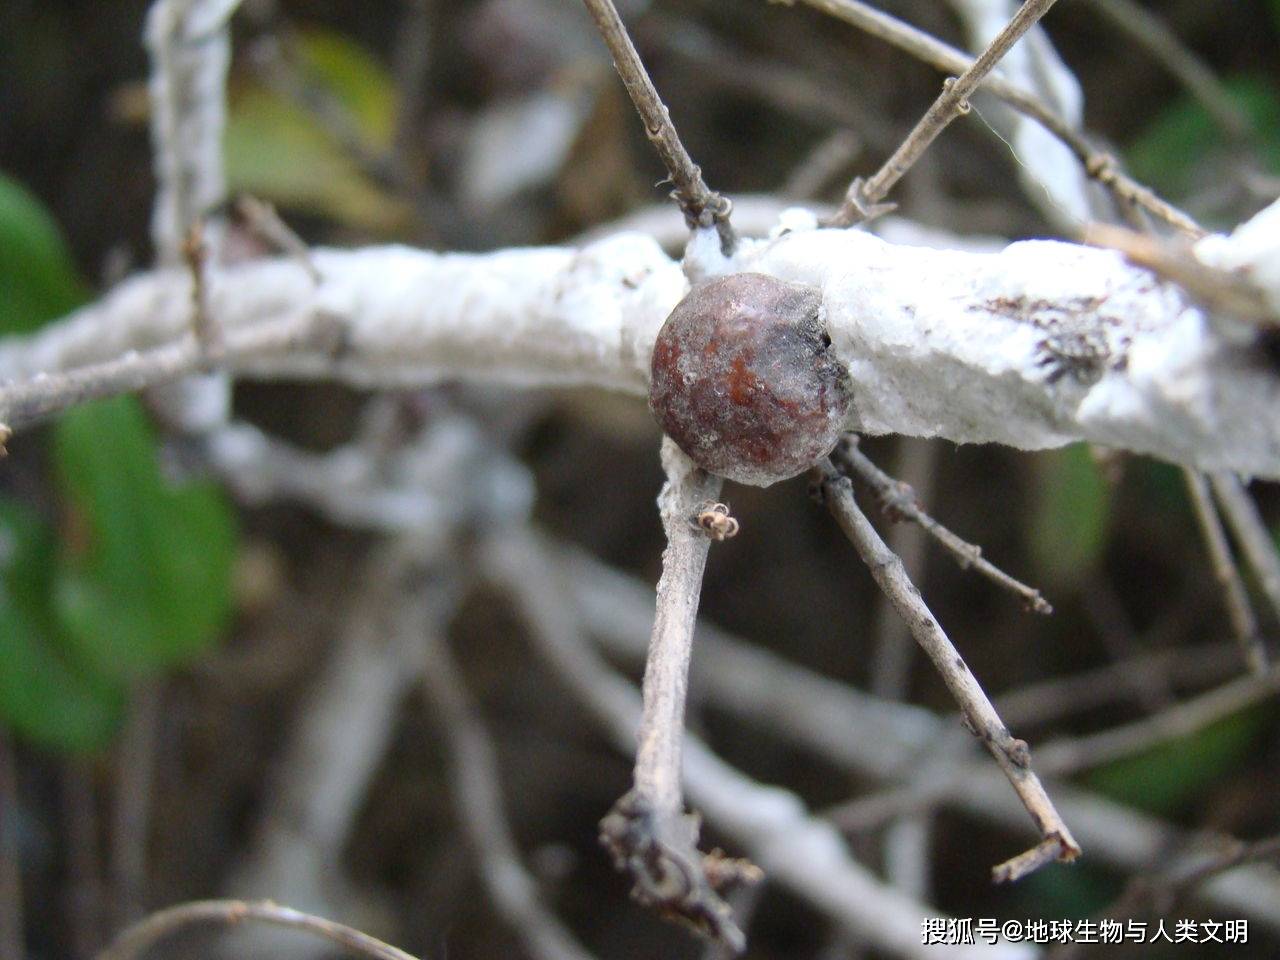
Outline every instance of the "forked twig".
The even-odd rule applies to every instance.
[[[885,473],[860,451],[857,436],[850,435],[843,440],[832,453],[832,460],[841,471],[868,484],[876,494],[886,511],[896,519],[900,518],[916,523],[953,555],[962,569],[972,569],[998,586],[1020,597],[1027,609],[1042,614],[1051,614],[1053,609],[1040,592],[1007,574],[981,556],[981,547],[964,540],[934,519],[919,506],[913,489]]]
[[[1109,190],[1116,199],[1126,205],[1139,207],[1177,229],[1194,236],[1202,236],[1205,232],[1192,218],[1122,172],[1114,157],[1095,148],[1083,134],[1034,95],[997,75],[989,75],[981,82],[981,89],[1000,99],[1013,109],[1037,122],[1070,149],[1090,177]],[[807,4],[868,33],[939,69],[954,74],[963,73],[974,61],[967,54],[894,17],[859,0],[802,0]]]
[[[699,827],[697,816],[685,813],[682,788],[682,748],[689,663],[702,579],[712,537],[693,521],[706,504],[717,500],[723,481],[697,467],[669,438],[663,438],[662,461],[668,479],[657,501],[668,544],[663,554],[663,571],[657,586],[656,611],[642,686],[643,702],[632,788],[600,823],[601,839],[618,867],[635,881],[631,895],[641,902],[691,923],[696,929],[740,952],[745,937],[733,920],[731,907],[716,893],[718,861],[697,851]]]
[[[96,960],[134,960],[144,955],[151,946],[165,938],[195,924],[216,923],[232,926],[248,921],[256,921],[303,931],[318,935],[354,953],[376,960],[417,960],[412,955],[353,928],[268,901],[209,900],[185,903],[156,912],[124,930],[109,946],[98,954]]]
[[[1266,656],[1258,624],[1239,570],[1233,557],[1205,476],[1189,468],[1184,468],[1183,473],[1197,521],[1209,552],[1214,575],[1223,591],[1223,596],[1232,630],[1247,665],[1252,672],[1262,675],[1267,669]]]
[[[638,54],[612,0],[584,0],[613,58],[615,66],[655,148],[668,172],[674,186],[673,195],[691,228],[716,226],[723,251],[730,254],[736,245],[736,239],[729,221],[731,204],[727,199],[707,186],[698,167],[686,151],[670,118],[669,110],[662,101]]]
[[[869,180],[856,178],[847,191],[846,198],[831,221],[831,225],[848,227],[861,222],[876,214],[880,203],[898,181],[923,154],[951,121],[969,111],[968,99],[1014,44],[1046,13],[1057,0],[1027,0],[982,53],[960,76],[944,83],[944,89],[899,147]]]
[[[1030,766],[1030,752],[1026,742],[1012,736],[949,638],[905,574],[900,559],[888,549],[854,499],[851,479],[840,474],[829,460],[815,468],[816,479],[820,483],[829,509],[868,567],[877,584],[907,622],[913,635],[939,671],[975,735],[980,738],[1005,774],[1042,835],[1042,841],[1036,847],[993,868],[993,878],[998,882],[1013,881],[1052,860],[1072,861],[1081,850]]]

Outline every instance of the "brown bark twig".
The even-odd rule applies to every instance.
[[[936,912],[881,881],[853,857],[832,826],[811,813],[801,799],[782,787],[761,783],[725,763],[694,736],[686,738],[685,783],[688,794],[724,836],[747,851],[773,883],[792,892],[859,940],[893,955],[920,960],[932,960],[935,948],[920,944],[919,917]],[[529,628],[531,638],[550,667],[599,722],[619,749],[630,751],[642,704],[634,686],[608,665],[584,635],[575,606],[583,602],[599,603],[604,618],[593,627],[607,633],[621,629],[637,640],[629,649],[631,657],[643,659],[651,622],[652,587],[633,580],[621,596],[611,590],[612,577],[600,580],[598,562],[570,572],[556,561],[557,555],[529,532],[510,531],[485,544],[486,563],[516,603]],[[734,684],[741,677],[724,676],[725,697],[717,701],[750,717],[774,679],[766,670],[753,690]],[[835,729],[823,724],[823,734],[851,751],[879,750],[892,735],[873,744],[850,743],[849,725]],[[744,883],[760,878],[760,870],[740,861],[716,859],[717,867],[733,869]],[[814,681],[857,695],[846,686],[818,676]],[[890,705],[900,715],[918,708]],[[893,762],[910,760],[899,750]],[[804,713],[804,704],[792,704],[795,712]]]
[[[96,960],[139,960],[155,943],[196,924],[215,923],[232,926],[251,921],[279,926],[315,934],[361,956],[378,960],[417,960],[413,956],[362,932],[330,920],[267,901],[211,900],[184,903],[154,913],[120,933],[111,944],[97,955]]]
[[[236,199],[234,209],[244,220],[250,229],[280,251],[289,255],[302,266],[317,286],[322,282],[322,277],[312,258],[310,248],[306,241],[284,221],[273,204],[248,195],[244,195]]]
[[[1138,207],[1174,227],[1193,236],[1202,236],[1205,232],[1191,217],[1124,173],[1113,156],[1094,147],[1085,136],[1033,94],[997,75],[989,75],[981,82],[981,89],[992,94],[1020,113],[1036,121],[1070,149],[1090,177],[1106,188],[1123,207]],[[862,30],[941,70],[954,74],[964,73],[975,61],[965,53],[894,17],[858,0],[803,0],[806,4]]]
[[[1020,831],[1028,826],[1025,809],[990,762],[974,763],[964,750],[945,749],[950,738],[964,743],[953,720],[912,704],[886,702],[739,639],[704,621],[698,625],[698,653],[690,680],[694,695],[750,726],[824,758],[859,777],[891,784],[910,784],[874,795],[873,827],[916,809],[941,805],[1002,830]],[[612,656],[631,664],[643,661],[651,619],[652,587],[563,545],[554,554],[580,622]],[[1096,859],[1128,872],[1145,870],[1190,836],[1176,827],[1066,783],[1054,783],[1055,804]],[[1276,877],[1255,870],[1212,881],[1204,896],[1219,909],[1245,914],[1280,931],[1280,897]],[[936,784],[920,775],[921,757],[953,758],[964,770],[945,793],[924,797]],[[1212,658],[1215,644],[1178,652],[1181,665],[1173,675],[1199,679],[1193,661]],[[569,632],[563,602],[552,596],[545,604],[560,630]],[[773,881],[783,882],[782,876],[760,851],[752,851]],[[596,689],[585,676],[577,683],[589,694]],[[1115,683],[1112,696],[1128,696],[1127,689]]]
[[[731,202],[707,186],[698,167],[689,155],[671,121],[669,110],[662,101],[638,54],[612,0],[583,0],[613,57],[615,67],[674,186],[673,195],[691,228],[714,226],[718,231],[723,252],[731,254],[737,242],[730,223]]]
[[[854,500],[851,479],[840,474],[829,460],[814,469],[830,510],[868,567],[877,584],[895,606],[955,697],[971,729],[988,749],[1018,795],[1042,835],[1042,842],[1035,848],[993,868],[993,878],[998,882],[1012,881],[1052,860],[1072,861],[1081,850],[1030,766],[1030,752],[1027,744],[1010,733],[960,655],[903,570],[900,559],[889,550]]]
[[[202,367],[212,367],[220,358],[224,347],[221,327],[209,310],[206,272],[209,250],[204,238],[204,225],[202,219],[196,219],[188,229],[182,243],[181,254],[192,279],[191,297],[192,301],[192,326],[201,355]]]
[[[848,227],[864,221],[885,209],[880,203],[951,121],[969,111],[968,99],[1009,50],[1048,10],[1057,0],[1027,0],[982,53],[959,77],[945,81],[942,92],[898,148],[869,179],[856,178],[848,189],[844,202],[830,222],[833,226]]]
[[[981,547],[963,540],[921,509],[915,492],[909,485],[896,480],[883,471],[860,451],[857,437],[852,435],[843,439],[831,456],[833,461],[844,474],[856,478],[870,486],[885,510],[894,519],[905,519],[917,524],[949,552],[962,569],[971,569],[1000,587],[1020,597],[1027,609],[1046,616],[1054,611],[1040,592],[1007,574],[981,556]]]

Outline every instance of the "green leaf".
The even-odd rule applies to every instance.
[[[74,308],[83,298],[84,292],[65,244],[56,223],[41,203],[17,182],[0,173],[0,333],[8,334],[28,332]]]
[[[1030,528],[1031,550],[1039,567],[1047,578],[1060,583],[1070,583],[1099,562],[1106,543],[1111,499],[1111,492],[1086,443],[1043,454],[1039,463],[1037,495]]]
[[[1173,815],[1188,802],[1219,782],[1246,758],[1256,737],[1274,722],[1275,712],[1263,704],[1225,718],[1189,736],[1170,741],[1146,752],[1094,769],[1085,778],[1089,787],[1119,802],[1161,815]]]
[[[356,156],[383,157],[391,148],[396,107],[393,81],[372,56],[350,40],[330,32],[314,31],[304,34],[297,45],[300,85],[322,106],[312,110],[282,92],[255,83],[244,88],[231,101],[225,140],[225,157],[228,181],[233,190],[250,193],[302,212],[323,215],[367,232],[392,233],[407,223],[412,211],[362,170]],[[325,109],[333,113],[327,121],[320,117]]]
[[[342,34],[330,31],[314,29],[302,33],[297,46],[304,81],[325,92],[344,110],[346,116],[360,133],[366,146],[372,150],[387,151],[393,146],[397,104],[396,86],[392,76],[368,50]]]
[[[231,574],[236,538],[233,513],[218,488],[211,484],[193,484],[175,490],[160,475],[153,436],[139,403],[129,396],[70,410],[55,427],[54,445],[58,472],[75,521],[83,527],[82,543],[73,543],[60,568],[54,590],[55,606],[77,654],[103,674],[121,678],[147,674],[188,660],[210,647],[224,627],[231,611]]]
[[[58,626],[49,601],[55,568],[55,542],[48,528],[31,512],[17,503],[0,500],[0,665],[0,719],[25,738],[45,746],[70,751],[90,751],[104,746],[116,729],[123,713],[124,687],[86,670],[68,655],[64,645],[58,642]]]
[[[1129,167],[1138,179],[1149,183],[1162,192],[1176,195],[1185,194],[1193,187],[1193,174],[1222,149],[1221,132],[1202,105],[1185,93],[1162,111],[1130,145],[1126,153]],[[1239,76],[1228,79],[1224,85],[1229,96],[1251,121],[1256,134],[1259,158],[1267,169],[1280,174],[1280,87],[1272,76]]]

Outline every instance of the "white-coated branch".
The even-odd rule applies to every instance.
[[[744,244],[726,268],[761,272],[821,289],[833,346],[853,377],[855,406],[848,428],[872,434],[897,433],[1036,449],[1084,440],[1206,469],[1280,478],[1280,377],[1263,350],[1233,334],[1174,285],[1126,262],[1119,253],[1052,241],[1023,241],[991,255],[893,245],[862,232],[806,229],[813,219],[794,214],[778,238]],[[228,364],[239,375],[264,378],[328,378],[366,386],[416,385],[456,378],[529,386],[580,384],[640,395],[646,391],[651,350],[659,325],[687,288],[682,269],[646,237],[622,234],[583,248],[516,249],[483,255],[435,254],[399,247],[315,251],[320,285],[295,262],[261,261],[220,272],[209,284],[208,307],[228,333],[306,308],[338,321],[341,344],[232,358]],[[93,305],[31,338],[0,342],[0,377],[19,381],[117,357],[179,337],[189,321],[190,278],[180,271],[162,271],[135,278]],[[1280,303],[1280,271],[1269,269],[1278,245],[1256,243],[1259,227],[1280,217],[1277,203],[1232,237],[1208,237],[1216,263],[1248,272],[1273,303]],[[0,423],[9,417],[11,388],[0,388]]]
[[[153,211],[152,236],[159,261],[169,264],[179,263],[181,246],[187,230],[209,209],[221,203],[226,192],[222,156],[226,106],[226,79],[230,58],[230,32],[226,23],[240,0],[156,0],[148,10],[145,41],[152,61],[148,92],[153,110],[151,127],[157,192]]]

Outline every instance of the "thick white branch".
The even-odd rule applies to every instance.
[[[1179,290],[1112,252],[1052,241],[1019,242],[994,255],[897,246],[858,231],[793,229],[772,240],[748,243],[725,269],[758,271],[821,288],[833,344],[854,378],[856,402],[849,428],[1037,449],[1082,439],[1203,468],[1280,478],[1280,376],[1259,348],[1219,334],[1217,324]],[[482,255],[436,254],[399,247],[314,251],[322,283],[317,284],[294,262],[255,262],[222,272],[210,285],[210,307],[228,332],[308,308],[337,320],[344,333],[340,349],[311,348],[236,358],[235,372],[261,378],[332,378],[364,386],[417,385],[451,377],[528,386],[582,384],[642,395],[657,328],[688,286],[680,267],[646,237],[626,233],[582,248],[522,249]],[[0,377],[18,380],[111,358],[178,337],[189,321],[189,278],[177,270],[142,275],[37,337],[0,343]],[[1234,238],[1212,238],[1215,256],[1233,248]],[[0,421],[5,418],[6,398],[0,387]]]

